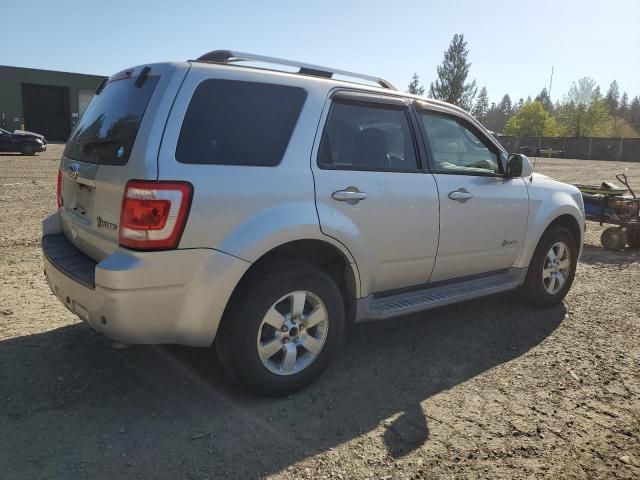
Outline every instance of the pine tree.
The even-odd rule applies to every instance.
[[[455,34],[447,51],[444,52],[444,58],[441,65],[437,67],[437,71],[438,79],[430,84],[429,95],[432,98],[445,101],[461,107],[467,110],[471,110],[477,89],[475,80],[469,83],[465,83],[467,78],[471,64],[467,60],[468,55],[467,42],[464,42],[464,34]]]
[[[600,86],[598,85],[594,88],[593,93],[593,99],[596,100],[601,100],[604,98],[601,92]]]
[[[626,92],[624,92],[620,100],[618,111],[618,115],[627,121],[629,120],[629,103],[628,96]]]
[[[620,96],[619,87],[617,82],[618,81],[614,80],[610,85],[605,98],[609,108],[609,113],[612,115],[616,115],[619,107]]]
[[[501,100],[498,106],[499,110],[507,117],[511,116],[514,112],[514,111],[511,99],[509,95],[510,94],[505,94]]]
[[[503,132],[507,121],[513,114],[512,102],[509,95],[505,93],[498,105],[492,103],[486,115],[486,119],[484,124],[487,129],[496,132]]]
[[[496,132],[501,132],[502,130],[500,123],[500,113],[496,104],[492,102],[486,114],[484,125],[488,130]]]
[[[553,111],[553,105],[546,87],[545,86],[535,98],[534,101],[540,102],[543,106],[546,111],[550,113]]]
[[[489,109],[489,101],[487,89],[483,86],[481,89],[475,104],[472,111],[473,116],[479,121],[484,124],[486,120]]]
[[[628,123],[640,133],[640,96],[635,96],[632,101],[628,110]]]
[[[425,90],[423,86],[421,84],[419,80],[419,77],[417,73],[413,73],[412,79],[408,86],[407,91],[408,93],[421,96],[424,95]]]

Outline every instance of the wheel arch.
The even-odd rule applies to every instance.
[[[527,238],[519,261],[517,266],[521,268],[528,268],[531,260],[540,241],[546,232],[555,226],[560,225],[568,229],[576,242],[576,246],[580,256],[582,252],[583,232],[580,221],[583,221],[579,210],[567,207],[549,216],[546,222],[534,221],[532,225],[538,225],[538,228],[531,228],[527,233]]]
[[[547,227],[544,231],[542,235],[543,235],[550,229],[558,225],[565,227],[570,232],[576,243],[576,247],[580,252],[582,241],[582,231],[578,222],[574,216],[570,214],[565,213],[555,218]]]
[[[230,300],[239,292],[247,281],[258,271],[268,265],[279,261],[292,260],[300,261],[314,265],[333,278],[343,295],[346,319],[350,323],[355,317],[355,305],[360,292],[360,281],[357,266],[346,253],[332,243],[323,240],[307,238],[287,242],[271,249],[260,256],[244,274],[237,284],[226,306],[234,303]]]

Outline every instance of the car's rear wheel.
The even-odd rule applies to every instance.
[[[242,385],[255,392],[269,396],[280,396],[292,393],[306,386],[314,380],[325,370],[338,348],[343,335],[345,317],[342,296],[336,284],[330,276],[312,265],[289,261],[253,271],[235,293],[224,317],[215,342],[217,353],[227,374]]]
[[[26,144],[22,144],[20,148],[20,152],[24,155],[34,155],[36,150],[35,146],[33,144],[29,143],[24,143]]]
[[[525,281],[521,289],[530,304],[541,307],[549,307],[561,303],[571,287],[574,278],[578,254],[578,244],[568,229],[562,226],[558,225],[550,228],[542,237],[531,260]]]

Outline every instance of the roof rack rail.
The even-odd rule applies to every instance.
[[[221,63],[227,64],[245,61],[252,61],[278,65],[284,65],[300,69],[297,73],[325,78],[331,78],[336,74],[344,76],[366,80],[379,85],[384,88],[394,90],[398,90],[392,83],[382,78],[342,70],[283,59],[242,52],[226,50],[213,50],[199,57],[194,61]]]

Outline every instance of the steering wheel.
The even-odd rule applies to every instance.
[[[485,169],[494,172],[498,171],[498,167],[496,163],[488,159],[484,159],[479,161],[478,161],[468,165],[466,166],[471,167]]]

